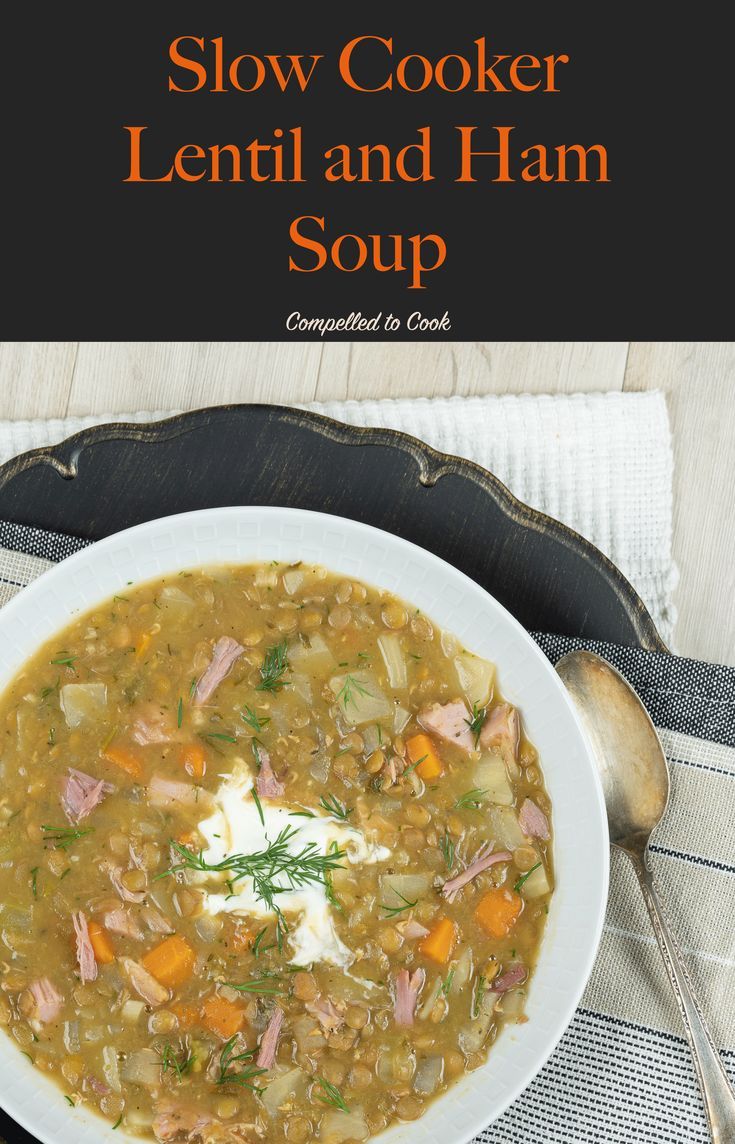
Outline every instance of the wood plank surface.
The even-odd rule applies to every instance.
[[[0,419],[63,417],[69,414],[116,414],[143,409],[188,409],[210,404],[243,401],[294,403],[325,400],[520,392],[547,393],[662,389],[668,397],[675,451],[675,509],[673,549],[679,568],[677,648],[682,653],[735,664],[735,513],[730,486],[735,465],[735,343],[462,343],[440,342],[410,343],[5,343],[0,346]]]

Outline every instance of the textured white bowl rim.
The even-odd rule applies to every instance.
[[[34,581],[0,611],[0,691],[37,647],[81,613],[135,583],[186,568],[270,560],[316,562],[343,574],[395,592],[461,638],[467,647],[497,663],[499,682],[506,697],[520,706],[530,737],[538,747],[553,808],[556,885],[539,962],[529,991],[527,1024],[506,1027],[493,1047],[486,1065],[461,1080],[414,1124],[394,1126],[379,1136],[381,1144],[422,1141],[432,1144],[464,1144],[500,1115],[541,1069],[571,1020],[592,969],[601,934],[608,888],[608,834],[602,794],[583,734],[565,690],[543,653],[522,627],[495,599],[462,573],[434,555],[394,535],[351,520],[294,508],[238,507],[201,510],[148,522],[107,538],[65,560]],[[89,1144],[100,1141],[120,1142],[136,1140],[82,1106],[70,1109],[59,1088],[31,1065],[5,1033],[0,1034],[0,1102],[9,1114],[45,1144]],[[483,541],[478,521],[477,545]]]

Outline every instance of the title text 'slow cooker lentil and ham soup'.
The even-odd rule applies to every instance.
[[[364,1140],[394,1121],[410,1121],[465,1072],[479,1067],[504,1022],[522,1021],[526,992],[541,940],[552,883],[550,809],[536,752],[523,734],[520,716],[497,691],[492,665],[474,656],[417,610],[390,594],[310,566],[274,564],[185,572],[126,590],[76,621],[30,660],[1,698],[0,815],[0,1019],[22,1053],[57,1080],[68,1103],[95,1106],[111,1124],[160,1141],[338,1143]]]

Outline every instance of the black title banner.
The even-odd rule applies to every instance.
[[[48,11],[17,6],[6,35],[5,269],[12,299],[1,318],[4,338],[203,339],[525,339],[729,337],[731,307],[714,266],[732,253],[728,174],[733,158],[722,142],[727,106],[715,98],[725,78],[697,48],[697,12],[684,27],[648,25],[649,17],[630,2],[606,10],[569,3],[426,6],[377,2],[360,9],[279,9],[214,1],[131,3]]]

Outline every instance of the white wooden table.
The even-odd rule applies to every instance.
[[[679,611],[677,646],[681,653],[735,665],[735,497],[732,486],[735,469],[735,343],[355,343],[70,343],[0,343],[0,419],[61,417],[72,414],[113,413],[144,409],[188,408],[233,401],[307,402],[313,400],[517,392],[588,392],[594,390],[663,390],[667,396],[674,437],[675,461],[674,553],[681,575],[676,601]]]

